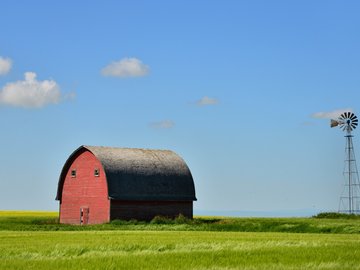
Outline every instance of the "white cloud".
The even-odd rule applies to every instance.
[[[351,108],[345,108],[343,109],[338,109],[333,111],[327,112],[317,112],[312,114],[311,116],[312,118],[325,119],[337,119],[342,113],[347,112],[353,112],[353,109]]]
[[[12,60],[9,58],[4,58],[0,56],[0,75],[4,75],[8,73],[10,70],[12,66]]]
[[[212,98],[205,96],[196,102],[197,106],[202,106],[217,105],[219,102],[219,100],[215,98]]]
[[[123,77],[123,78],[128,77],[139,77],[147,75],[149,72],[149,67],[141,62],[139,59],[135,58],[125,58],[118,61],[113,62],[108,65],[101,70],[102,75],[104,76]]]
[[[174,127],[175,125],[175,123],[171,120],[164,120],[162,121],[150,123],[150,127],[154,129],[170,129]]]
[[[60,88],[56,82],[52,80],[48,80],[40,81],[36,80],[36,73],[32,72],[25,72],[25,80],[21,81],[12,82],[5,85],[0,92],[0,103],[4,104],[18,107],[31,108],[39,108],[49,104],[56,104],[60,102],[62,97],[61,96]]]

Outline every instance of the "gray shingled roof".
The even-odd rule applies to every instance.
[[[61,200],[63,183],[69,167],[76,156],[83,151],[87,150],[94,154],[97,159],[101,162],[106,175],[108,186],[108,194],[109,198],[119,200],[133,200],[164,201],[168,200],[175,201],[191,201],[196,200],[194,182],[190,170],[182,158],[172,151],[166,150],[156,150],[108,147],[96,146],[81,146],[69,157],[64,166],[60,176],[56,200]]]

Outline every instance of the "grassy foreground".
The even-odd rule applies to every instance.
[[[360,235],[302,234],[270,233],[203,232],[155,231],[93,231],[71,232],[21,232],[1,231],[0,236],[0,269],[142,269],[277,269],[360,269]]]
[[[267,269],[360,269],[360,236],[358,232],[360,220],[300,219],[255,219],[241,218],[237,219],[207,218],[193,223],[171,224],[124,222],[117,221],[112,224],[89,226],[75,226],[61,225],[54,223],[57,213],[0,212],[0,269],[167,269],[194,269],[198,270],[213,269],[244,269],[248,270]],[[338,226],[352,229],[332,234],[327,230],[320,233],[309,233],[269,232],[275,228],[295,227],[302,228],[320,227],[334,228]],[[268,232],[244,232],[245,228],[249,230],[262,228]],[[221,229],[215,231],[216,225]],[[308,227],[303,224],[313,224]],[[236,228],[244,231],[235,231]]]

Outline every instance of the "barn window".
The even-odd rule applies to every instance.
[[[71,171],[71,177],[75,178],[76,176],[76,170],[74,169],[72,170]]]
[[[99,177],[100,171],[99,173],[99,169],[95,169],[94,171],[94,175],[95,177]]]

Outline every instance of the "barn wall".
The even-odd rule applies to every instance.
[[[82,150],[75,157],[68,170],[65,178],[60,205],[60,223],[76,224],[80,224],[80,208],[89,208],[88,217],[83,217],[85,223],[91,224],[104,223],[109,221],[109,216],[110,202],[108,197],[106,177],[101,164],[93,154],[87,150]],[[95,168],[100,169],[99,177],[94,176],[94,172]],[[76,177],[71,177],[71,172],[74,168],[76,171]]]
[[[150,201],[121,201],[111,200],[111,220],[117,219],[128,220],[132,219],[141,220],[150,220],[156,216],[159,215],[173,218],[181,214],[189,218],[193,218],[193,201],[188,201],[174,202],[170,201],[164,202],[165,201],[158,202]]]

